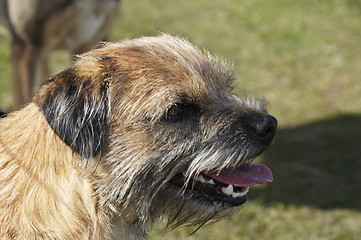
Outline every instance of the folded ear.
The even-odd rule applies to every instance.
[[[34,102],[36,102],[53,130],[73,151],[79,154],[84,158],[90,158],[94,157],[102,152],[104,145],[106,127],[109,115],[109,93],[110,75],[109,66],[102,61],[94,59],[88,59],[85,61],[78,61],[73,67],[54,76],[45,84],[34,98]]]

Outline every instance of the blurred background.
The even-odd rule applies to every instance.
[[[212,0],[151,0],[122,0],[117,17],[111,29],[109,40],[114,41],[145,35],[156,35],[162,32],[185,37],[195,44],[218,56],[222,56],[234,65],[237,78],[234,93],[240,97],[250,95],[267,100],[269,113],[279,120],[279,129],[274,143],[266,154],[258,160],[269,166],[274,173],[274,182],[250,189],[248,204],[230,218],[202,228],[194,234],[189,236],[194,229],[181,228],[165,233],[160,226],[151,233],[150,239],[227,240],[322,239],[361,239],[361,0]],[[0,107],[2,111],[11,109],[12,105],[10,74],[10,39],[0,34]],[[55,73],[70,65],[70,54],[58,51],[51,55],[51,72]]]

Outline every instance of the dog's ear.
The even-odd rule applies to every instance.
[[[95,60],[93,61],[89,60],[77,62],[73,67],[54,76],[45,84],[34,98],[34,102],[38,105],[54,132],[75,152],[79,154],[84,158],[90,158],[94,157],[102,152],[104,145],[106,127],[109,115],[109,86],[111,77],[109,68],[103,61]]]

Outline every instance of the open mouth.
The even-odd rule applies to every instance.
[[[249,190],[249,187],[258,184],[273,182],[273,177],[269,168],[261,164],[256,164],[248,163],[250,164],[245,164],[236,169],[231,172],[225,171],[212,172],[205,174],[201,174],[195,179],[193,179],[186,185],[187,179],[184,175],[180,173],[174,176],[170,181],[171,184],[180,189],[184,190],[185,195],[202,200],[211,201],[212,203],[216,202],[227,203],[233,206],[237,206],[243,204],[246,200],[246,196]]]

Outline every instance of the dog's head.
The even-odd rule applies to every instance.
[[[272,181],[272,175],[268,168],[263,165],[249,163],[256,157],[266,150],[275,136],[277,122],[275,118],[267,114],[261,101],[238,98],[231,93],[233,76],[226,63],[196,48],[185,40],[165,35],[151,38],[145,37],[108,45],[80,56],[71,68],[51,78],[34,99],[54,131],[63,141],[86,161],[96,160],[106,176],[96,182],[97,192],[105,201],[116,203],[121,207],[133,206],[140,219],[144,220],[162,215],[169,215],[170,225],[175,226],[190,221],[201,224],[213,218],[218,218],[228,214],[229,210],[244,203],[249,186]]]

